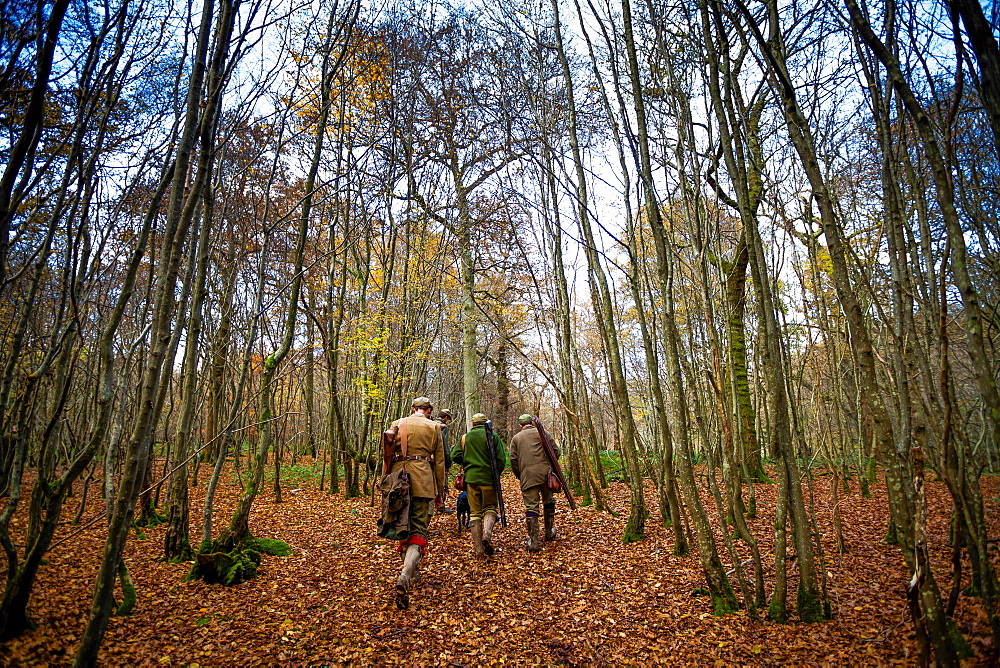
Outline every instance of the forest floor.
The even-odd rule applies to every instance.
[[[508,473],[503,484],[511,524],[494,538],[498,553],[484,565],[472,560],[470,532],[458,530],[454,513],[433,517],[422,583],[412,591],[410,610],[397,611],[393,604],[393,585],[401,563],[393,544],[375,537],[375,510],[366,498],[349,500],[317,491],[315,484],[294,481],[284,486],[284,503],[276,504],[269,492],[256,500],[250,526],[258,537],[283,539],[294,549],[291,557],[264,556],[257,578],[234,587],[182,581],[190,566],[162,561],[164,526],[144,530],[145,538],[130,538],[126,558],[139,591],[133,616],[112,619],[100,655],[103,665],[259,665],[340,664],[477,665],[497,663],[557,665],[615,665],[633,663],[717,665],[858,665],[915,664],[917,649],[902,590],[907,577],[899,550],[883,543],[888,514],[883,487],[877,486],[873,500],[861,497],[856,483],[839,498],[848,553],[834,552],[830,476],[816,476],[813,485],[823,539],[832,622],[800,624],[792,611],[788,625],[752,620],[744,610],[724,617],[713,617],[709,598],[692,593],[704,585],[697,556],[672,556],[672,534],[651,517],[645,540],[627,545],[620,542],[630,498],[624,485],[612,484],[606,495],[618,516],[579,506],[574,512],[560,499],[556,521],[559,537],[534,556],[522,549],[525,532],[519,491]],[[70,663],[85,624],[105,535],[103,520],[59,543],[46,557],[30,608],[39,628],[0,647],[0,665],[58,665]],[[950,587],[950,548],[946,547],[950,503],[942,483],[927,481],[929,543],[939,584],[945,595]],[[995,657],[981,601],[962,595],[954,618],[976,654],[966,665],[988,665]],[[756,485],[759,516],[750,522],[764,554],[770,554],[776,485]],[[1000,534],[1000,478],[982,479],[992,537]],[[225,523],[240,488],[235,478],[219,488],[216,527]],[[99,515],[102,506],[93,484],[84,520]],[[204,485],[192,489],[192,517],[199,516]],[[60,528],[57,540],[80,530],[67,523]],[[768,584],[773,583],[773,557],[766,558]],[[24,531],[23,511],[14,521],[16,534]],[[655,495],[650,489],[646,497],[656,518]],[[66,505],[71,518],[79,496]],[[731,569],[731,560],[722,548],[721,559]],[[794,571],[788,600],[794,604]]]

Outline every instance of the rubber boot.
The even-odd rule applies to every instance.
[[[539,525],[538,516],[526,518],[528,534],[528,539],[526,543],[526,548],[528,552],[534,553],[539,552],[541,548],[539,542]]]
[[[483,542],[483,550],[486,556],[492,556],[495,551],[491,543],[493,529],[496,522],[496,515],[491,512],[484,514],[482,527],[483,526],[482,538]]]
[[[408,590],[413,585],[419,582],[420,577],[419,570],[419,566],[422,556],[422,550],[420,546],[411,544],[407,548],[404,558],[404,565],[397,581],[396,590],[396,598],[395,600],[397,609],[404,610],[408,608],[409,604]]]
[[[547,504],[543,506],[544,522],[544,541],[552,541],[556,539],[556,532],[554,526],[555,503],[551,504]]]
[[[474,558],[478,561],[484,561],[486,557],[483,542],[483,524],[481,519],[471,520],[470,525],[473,543]]]

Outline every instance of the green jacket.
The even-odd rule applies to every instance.
[[[455,446],[452,451],[452,461],[464,467],[465,482],[472,485],[483,486],[493,486],[493,481],[489,455],[486,446],[486,436],[484,426],[480,425],[475,427],[464,435]],[[493,432],[497,455],[497,459],[500,469],[501,474],[505,468],[507,453],[499,437]]]

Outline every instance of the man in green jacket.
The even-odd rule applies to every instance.
[[[484,414],[478,413],[472,417],[472,429],[463,436],[452,452],[452,461],[463,466],[470,507],[470,526],[473,539],[474,555],[477,560],[483,560],[495,552],[491,543],[493,530],[497,517],[497,495],[493,483],[493,475],[487,443],[485,426],[487,419]],[[496,460],[500,469],[497,476],[505,470],[506,452],[500,438],[493,432],[494,446],[496,450]]]

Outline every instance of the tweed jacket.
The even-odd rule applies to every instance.
[[[532,487],[545,484],[551,466],[541,443],[539,434],[536,428],[532,425],[523,428],[511,438],[509,449],[511,468],[520,481],[522,491]],[[557,446],[555,452],[557,458],[561,455]]]
[[[405,429],[407,441],[407,457],[419,457],[425,459],[413,459],[406,461],[394,461],[390,473],[404,468],[410,477],[410,493],[412,497],[434,498],[443,495],[445,480],[445,465],[444,448],[441,433],[442,424],[433,421],[418,413],[414,413],[407,417],[394,421],[391,426],[400,428],[395,440],[397,457],[402,456],[402,437]]]

